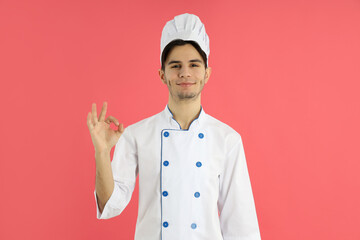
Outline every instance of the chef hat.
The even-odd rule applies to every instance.
[[[205,53],[208,59],[210,54],[209,41],[208,35],[206,33],[204,24],[201,21],[199,17],[193,14],[185,13],[174,17],[174,19],[167,22],[163,29],[161,39],[161,43],[160,64],[161,62],[161,56],[164,49],[170,42],[176,39],[188,40],[192,40],[198,43],[201,48]]]

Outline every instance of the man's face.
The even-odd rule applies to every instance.
[[[182,46],[176,46],[172,49],[168,55],[165,64],[165,72],[160,69],[159,74],[162,81],[168,87],[170,96],[176,101],[189,101],[197,99],[199,97],[204,85],[208,80],[211,72],[211,68],[205,69],[205,65],[201,56],[195,48],[191,44],[187,44]]]

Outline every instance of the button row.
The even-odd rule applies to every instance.
[[[163,163],[164,166],[168,166],[169,165],[169,161],[165,160]],[[196,161],[196,166],[199,167],[203,166],[202,165],[202,164],[199,160],[197,163]]]
[[[200,193],[199,192],[195,192],[194,195],[197,199],[198,198],[200,197]],[[162,195],[165,197],[168,196],[168,192],[167,191],[163,191]]]
[[[196,223],[192,223],[191,226],[192,229],[196,229],[197,228],[197,224]],[[169,223],[165,221],[163,224],[163,225],[166,229],[169,225]]]
[[[203,133],[199,133],[198,136],[201,140],[202,139],[204,138],[204,134]],[[165,131],[164,134],[165,137],[169,137],[169,135],[170,135],[168,131]]]

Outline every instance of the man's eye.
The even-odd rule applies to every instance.
[[[180,65],[174,65],[170,68],[175,68],[180,67]],[[192,67],[198,67],[198,65],[196,64],[191,64]]]

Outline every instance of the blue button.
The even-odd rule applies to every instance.
[[[167,191],[163,191],[163,196],[167,196],[168,194],[168,192]]]
[[[165,228],[168,227],[169,223],[168,225],[168,222],[164,222],[163,225]]]
[[[198,136],[200,139],[204,138],[204,134],[203,133],[199,133]]]
[[[169,132],[165,131],[164,134],[165,137],[168,137],[169,136]]]
[[[201,195],[200,194],[199,192],[195,192],[194,196],[197,198]]]
[[[192,229],[196,229],[197,225],[194,223],[192,223],[191,226]]]
[[[202,165],[202,163],[201,162],[197,162],[196,165],[197,167],[201,167]]]
[[[163,165],[164,163],[164,166],[168,166],[169,164],[169,162],[168,161],[164,161]]]

